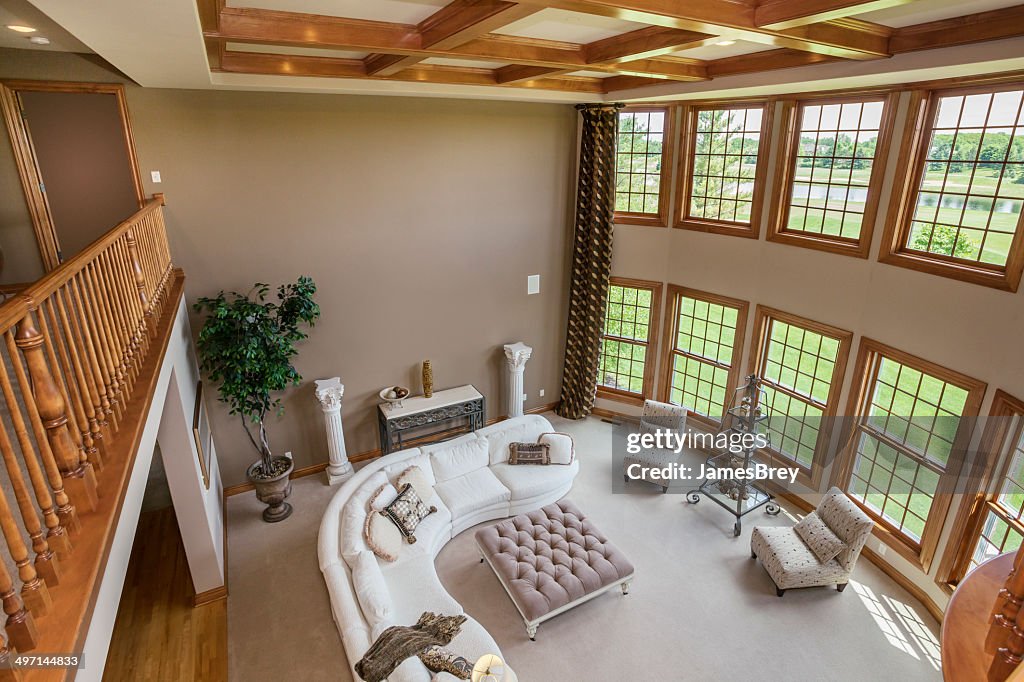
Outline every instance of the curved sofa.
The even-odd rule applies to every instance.
[[[540,435],[554,430],[548,420],[534,414],[503,421],[449,441],[396,452],[368,463],[338,490],[326,509],[320,528],[318,544],[319,564],[329,592],[333,615],[351,668],[389,625],[412,625],[425,610],[451,615],[464,614],[462,606],[446,592],[434,569],[434,557],[452,537],[481,522],[512,516],[541,507],[562,498],[570,489],[579,470],[578,458],[568,465],[528,466],[507,464],[510,442],[536,442]],[[362,533],[369,499],[382,484],[394,483],[400,474],[413,464],[422,468],[433,481],[435,495],[427,503],[438,508],[416,528],[416,544],[404,544],[396,562],[384,562],[371,553]],[[494,640],[480,624],[469,616],[460,632],[447,648],[473,662],[484,654],[501,654]],[[433,676],[417,657],[405,660],[387,679],[391,682],[426,682],[456,679],[444,672]],[[477,562],[477,555],[465,557],[467,562]]]

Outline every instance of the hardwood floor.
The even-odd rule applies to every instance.
[[[223,599],[193,608],[192,599],[194,594],[185,554],[173,509],[168,508],[141,514],[103,677],[105,682],[120,682],[125,680],[196,681],[222,682],[227,680],[227,601]]]

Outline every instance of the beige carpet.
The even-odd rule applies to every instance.
[[[780,600],[761,565],[749,558],[749,533],[752,526],[793,523],[786,512],[773,519],[757,511],[746,517],[743,536],[734,539],[730,515],[707,500],[693,507],[679,494],[661,495],[660,489],[639,487],[641,494],[611,495],[611,426],[596,419],[573,423],[547,414],[559,430],[573,433],[583,466],[570,496],[638,567],[630,596],[609,592],[540,626],[536,642],[529,642],[517,613],[489,568],[479,563],[470,529],[456,537],[437,555],[438,572],[447,589],[494,637],[522,682],[644,679],[737,681],[744,680],[939,680],[937,625],[920,604],[865,559],[859,562],[853,581],[842,595],[829,588],[790,591]],[[259,504],[251,493],[229,500],[229,673],[231,680],[350,680],[330,611],[326,590],[317,567],[316,537],[321,511],[332,493],[318,476],[296,480],[292,500],[297,509],[291,519],[273,526],[258,520]]]

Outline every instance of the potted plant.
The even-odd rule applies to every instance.
[[[272,410],[283,414],[281,399],[272,395],[300,382],[302,378],[293,365],[292,358],[297,354],[296,343],[308,336],[300,329],[304,325],[312,326],[321,313],[313,298],[317,287],[311,278],[303,276],[295,283],[277,287],[277,302],[267,300],[271,287],[259,282],[246,294],[220,292],[216,297],[201,297],[194,305],[195,312],[208,313],[197,341],[201,367],[213,382],[219,382],[219,400],[229,406],[231,414],[239,416],[249,440],[261,457],[246,470],[247,479],[255,486],[258,498],[269,505],[262,513],[266,522],[280,522],[291,514],[292,506],[284,501],[291,489],[289,477],[294,465],[289,457],[273,455],[266,431],[266,417]],[[250,424],[257,429],[255,436]]]

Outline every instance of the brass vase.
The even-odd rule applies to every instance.
[[[428,398],[432,397],[433,391],[433,374],[430,360],[424,360],[422,366],[422,378],[424,397]]]

